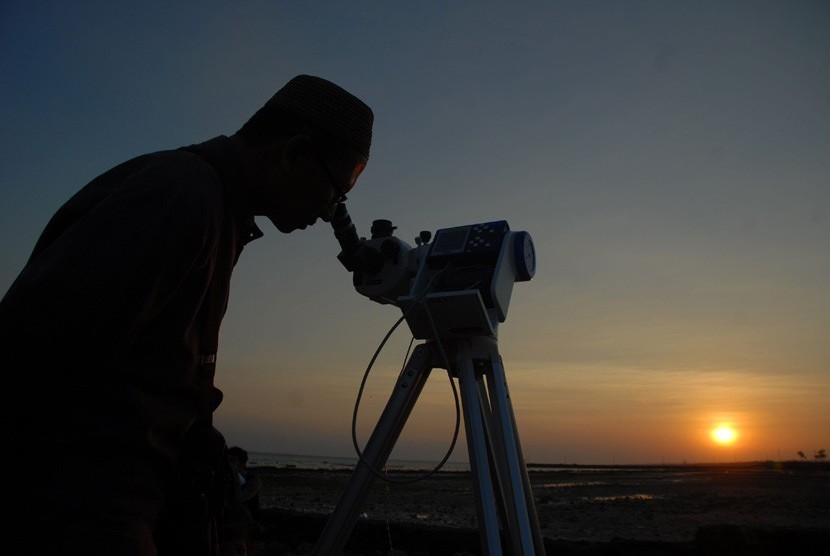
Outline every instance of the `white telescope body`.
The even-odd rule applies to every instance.
[[[505,220],[437,230],[433,243],[422,244],[415,248],[392,236],[364,240],[364,246],[384,254],[385,262],[380,271],[372,274],[354,272],[354,286],[359,293],[380,303],[397,305],[403,312],[413,335],[416,339],[457,338],[476,336],[496,336],[498,324],[506,319],[514,282],[531,280],[535,272],[535,249],[529,232],[511,232]]]

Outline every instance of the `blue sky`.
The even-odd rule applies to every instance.
[[[398,236],[411,244],[419,231],[500,219],[533,235],[540,264],[534,281],[517,284],[499,342],[528,459],[591,463],[780,458],[828,447],[830,380],[830,79],[830,8],[826,2],[294,2],[52,2],[2,3],[0,13],[0,292],[10,286],[52,213],[90,179],[126,158],[232,133],[285,82],[300,72],[324,76],[360,96],[376,115],[371,160],[348,204],[352,218],[364,236],[375,218],[392,219]],[[222,331],[217,384],[227,395],[216,419],[231,441],[259,451],[349,455],[349,420],[361,375],[380,340],[400,313],[358,295],[336,258],[339,249],[327,224],[286,236],[262,221],[267,236],[248,247],[235,271],[230,307]],[[454,413],[446,377],[435,373],[397,450],[399,456],[439,460],[451,436]],[[369,381],[359,427],[366,438],[401,366],[409,339],[403,331],[393,337]],[[719,422],[733,423],[740,437],[727,452],[708,441],[708,431]]]

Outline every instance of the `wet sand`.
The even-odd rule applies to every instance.
[[[830,464],[791,462],[783,465],[757,464],[652,467],[556,468],[531,467],[530,477],[542,534],[550,553],[597,554],[789,554],[827,546],[830,541]],[[361,519],[347,546],[354,554],[389,554],[390,541],[397,554],[479,554],[472,474],[443,472],[422,481],[401,485],[376,481]],[[350,478],[351,472],[258,468],[264,484],[262,493],[263,527],[258,550],[263,554],[308,554]],[[392,478],[410,478],[411,473],[396,473]],[[779,545],[788,547],[787,552],[778,552]]]

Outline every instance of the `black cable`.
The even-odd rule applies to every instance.
[[[354,407],[352,422],[352,442],[358,457],[376,477],[387,482],[398,484],[407,484],[420,481],[432,476],[442,469],[454,450],[457,443],[461,416],[459,396],[453,380],[448,358],[438,335],[436,326],[426,303],[424,305],[434,336],[445,364],[453,393],[456,415],[456,419],[452,441],[448,449],[440,463],[430,471],[425,474],[406,480],[389,478],[386,474],[380,472],[371,465],[364,457],[357,439],[356,424],[360,403],[368,376],[380,352],[394,331],[418,305],[422,303],[431,284],[436,278],[447,270],[446,267],[432,277],[418,300],[397,320],[384,337],[371,359],[363,376]]]

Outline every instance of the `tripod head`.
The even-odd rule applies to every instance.
[[[389,220],[374,220],[371,239],[360,238],[343,203],[336,207],[331,223],[341,248],[338,258],[347,270],[353,273],[353,285],[359,293],[379,303],[395,305],[403,311],[413,335],[416,339],[455,338],[475,336],[495,336],[498,324],[505,321],[514,282],[531,280],[535,272],[536,263],[534,244],[528,231],[512,232],[505,220],[439,229],[430,244],[432,234],[422,231],[416,239],[416,248],[393,236],[395,228]]]

